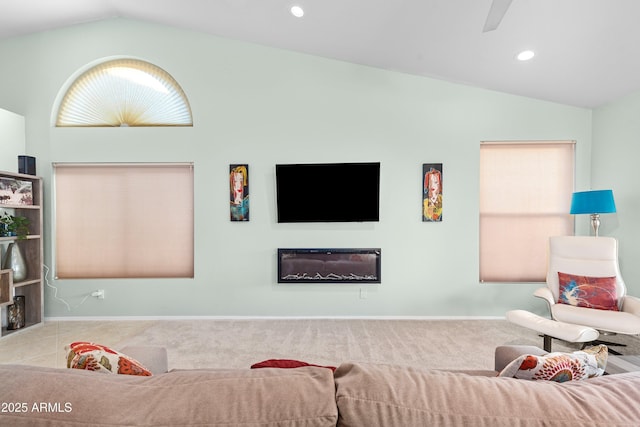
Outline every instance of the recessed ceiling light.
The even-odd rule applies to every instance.
[[[524,50],[517,55],[517,59],[521,61],[527,61],[531,59],[535,56],[535,53],[531,50]]]
[[[303,16],[304,15],[304,11],[301,6],[296,5],[294,6],[292,6],[290,10],[291,12],[294,16],[299,18]]]

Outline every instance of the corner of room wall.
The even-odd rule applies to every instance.
[[[636,220],[640,209],[640,188],[637,184],[638,176],[638,161],[640,154],[640,90],[614,101],[594,109],[591,179],[593,189],[613,189],[617,210],[616,214],[602,215],[601,220],[601,234],[613,236],[619,239],[619,251],[620,267],[630,294],[640,296],[640,265],[636,261],[640,256],[640,223]]]
[[[26,153],[25,125],[25,118],[15,113],[0,108],[0,170],[11,172],[18,172],[18,156]]]

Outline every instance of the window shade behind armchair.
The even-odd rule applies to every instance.
[[[525,141],[521,142],[482,142],[480,151],[480,282],[544,282],[546,275],[546,256],[549,236],[573,234],[573,218],[569,214],[571,197],[574,187],[574,141]]]

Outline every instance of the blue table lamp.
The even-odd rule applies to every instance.
[[[593,191],[573,192],[570,214],[590,214],[591,218],[591,224],[596,237],[598,236],[598,231],[600,223],[599,214],[612,213],[616,213],[616,207],[612,190],[591,190]]]

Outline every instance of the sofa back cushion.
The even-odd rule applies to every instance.
[[[229,426],[236,425],[281,427],[298,426],[313,427],[335,426],[337,421],[333,375],[332,370],[316,367],[305,367],[294,369],[222,370],[185,370],[147,377],[120,375],[104,375],[89,371],[60,369],[15,365],[0,365],[0,402],[24,402],[27,406],[26,410],[0,414],[0,426],[54,426],[85,425],[126,426],[153,425],[176,426],[188,425]],[[43,402],[54,405],[40,412],[32,406]]]
[[[336,398],[339,414],[338,426],[346,427],[363,426],[373,427],[380,426],[485,426],[489,427],[543,425],[591,425],[624,426],[636,425],[640,419],[640,405],[636,404],[640,396],[640,372],[601,377],[578,382],[559,383],[543,381],[529,381],[510,378],[495,378],[440,371],[430,371],[398,366],[347,363],[340,366],[335,372]]]

